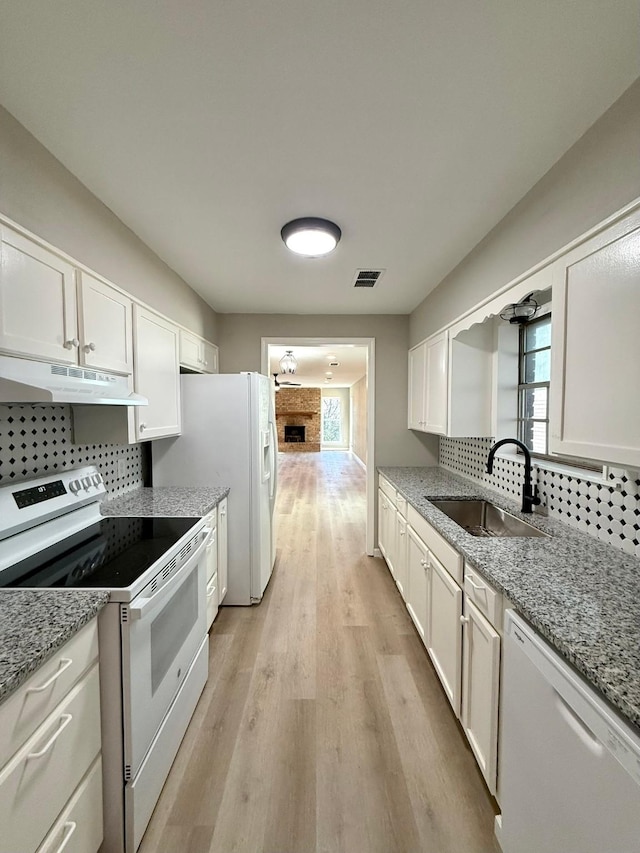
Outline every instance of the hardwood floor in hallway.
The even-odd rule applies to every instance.
[[[276,567],[262,603],[258,607],[222,607],[210,633],[210,676],[139,851],[143,853],[458,853],[496,853],[499,849],[493,835],[494,805],[483,784],[475,762],[384,561],[365,556],[365,473],[347,452],[280,453]]]

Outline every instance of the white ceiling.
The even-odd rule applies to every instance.
[[[638,0],[483,0],[339,0],[135,0],[18,0],[2,4],[0,31],[0,102],[178,273],[221,312],[404,313],[411,311],[640,74]],[[334,255],[324,260],[299,259],[285,251],[278,232],[289,219],[309,215],[333,218],[343,229],[343,240]],[[372,290],[352,288],[357,268],[386,268],[383,280]]]
[[[288,381],[299,383],[301,387],[349,387],[365,375],[367,363],[367,346],[329,344],[317,346],[286,346],[268,345],[269,369],[270,376],[278,372],[278,380],[281,384]],[[285,375],[280,373],[279,361],[287,350],[291,350],[298,363],[295,375]],[[330,362],[336,361],[339,365],[331,367]],[[328,374],[332,377],[327,381]]]

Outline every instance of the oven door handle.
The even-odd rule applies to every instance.
[[[173,594],[175,590],[183,581],[204,553],[212,528],[205,527],[202,531],[203,535],[202,541],[193,554],[172,578],[154,594],[148,597],[135,599],[135,606],[129,606],[129,615],[132,620],[142,620],[154,609]]]

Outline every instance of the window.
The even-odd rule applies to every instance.
[[[547,314],[522,326],[520,330],[518,399],[518,438],[534,453],[544,455],[549,454],[549,401],[551,354],[551,315]]]
[[[322,401],[322,442],[332,444],[341,444],[343,440],[342,435],[342,400],[338,397],[333,397],[323,396]]]
[[[520,327],[519,351],[518,406],[518,437],[529,449],[533,455],[568,464],[572,466],[601,472],[602,466],[592,461],[552,454],[549,449],[549,408],[551,369],[551,313],[547,313]]]

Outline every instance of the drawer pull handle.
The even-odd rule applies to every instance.
[[[207,597],[208,599],[212,597],[216,591],[216,587],[213,587],[210,592],[207,592]]]
[[[466,579],[471,586],[475,589],[479,591],[485,592],[487,591],[487,587],[482,584],[477,584],[470,578],[472,577],[467,577]]]
[[[75,831],[77,827],[77,823],[74,821],[67,821],[64,825],[65,834],[61,843],[56,852],[56,853],[60,853],[64,850]]]
[[[47,753],[64,730],[72,720],[74,717],[70,714],[63,714],[60,718],[61,724],[42,749],[36,752],[30,753],[27,755],[27,759],[35,759],[43,757]]]
[[[26,693],[37,693],[45,690],[60,677],[65,670],[73,663],[72,659],[61,658],[60,663],[63,665],[48,679],[44,683],[37,687],[31,687],[27,689]]]

